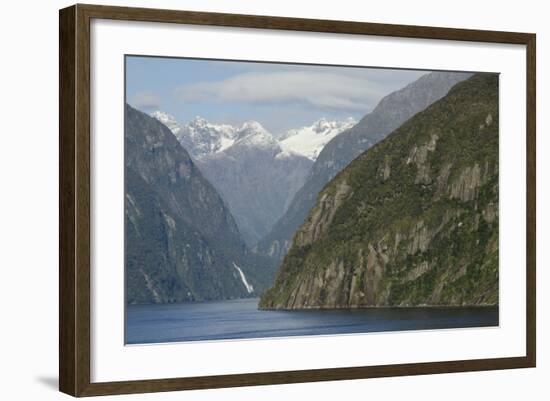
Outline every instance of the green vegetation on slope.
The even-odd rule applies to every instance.
[[[276,309],[435,305],[498,305],[498,74],[476,74],[471,78],[456,85],[448,95],[409,120],[382,141],[361,155],[342,171],[319,193],[316,204],[294,237],[292,245],[280,268],[274,287],[267,291],[262,298],[260,307]]]

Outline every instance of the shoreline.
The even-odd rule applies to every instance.
[[[356,310],[366,310],[373,309],[371,310],[390,309],[442,309],[481,308],[495,308],[499,309],[499,304],[476,304],[474,305],[402,305],[390,306],[386,305],[378,306],[357,306],[335,307],[322,307],[318,306],[295,308],[280,308],[258,307],[258,310],[267,311],[325,311]]]
[[[335,307],[313,306],[294,308],[258,307],[255,309],[262,311],[326,311],[361,310],[402,309],[449,309],[472,308],[499,308],[499,304],[479,304],[457,305],[436,305],[423,304],[419,305],[390,305],[368,306],[351,306]],[[257,300],[258,306],[262,298],[256,297],[247,297],[243,298],[237,298],[221,300],[212,300],[180,302],[152,303],[146,303],[126,304],[125,307],[155,306],[184,305],[194,305],[220,303],[236,303]]]

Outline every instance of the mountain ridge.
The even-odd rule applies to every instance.
[[[336,175],[319,194],[315,206],[296,233],[291,247],[277,275],[274,286],[262,295],[260,307],[264,309],[301,309],[400,306],[481,306],[498,305],[498,74],[477,74],[453,87],[447,95],[413,117],[383,140],[362,154]]]
[[[276,137],[263,127],[258,121],[250,120],[238,126],[227,124],[212,123],[201,117],[197,116],[186,124],[181,124],[174,116],[160,110],[155,110],[150,115],[168,127],[176,136],[182,145],[191,153],[194,158],[199,158],[223,151],[237,142],[251,132],[264,132],[272,138],[285,152],[308,157],[311,161],[315,159],[326,143],[340,133],[354,125],[356,121],[350,117],[343,120],[329,120],[323,117],[308,125],[288,130],[282,135]]]
[[[270,233],[260,240],[258,244],[254,249],[258,253],[267,255],[282,260],[287,250],[293,234],[306,217],[308,212],[313,206],[318,193],[334,176],[360,154],[379,141],[414,115],[442,97],[457,83],[472,75],[468,73],[442,72],[433,72],[422,76],[418,79],[402,88],[383,97],[373,111],[364,116],[357,124],[341,133],[326,144],[315,161],[303,185],[296,193],[284,215],[277,221]]]

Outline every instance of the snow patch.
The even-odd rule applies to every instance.
[[[286,150],[284,150],[276,154],[275,159],[280,160],[298,156],[300,156],[300,155],[294,152]]]
[[[326,144],[336,136],[345,130],[350,128],[356,124],[354,118],[349,118],[343,121],[328,121],[322,118],[311,125],[297,129],[290,130],[282,137],[284,138],[280,143],[281,147],[286,151],[291,151],[295,153],[300,154],[310,159],[315,161],[319,154]]]

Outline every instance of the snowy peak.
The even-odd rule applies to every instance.
[[[201,117],[197,116],[190,122],[185,126],[184,133],[193,138],[198,140],[203,139],[210,138],[214,140],[220,138],[234,138],[236,130],[233,126],[225,124],[214,124],[209,122]]]
[[[189,122],[186,126],[189,132],[193,135],[200,135],[205,133],[216,132],[218,133],[218,135],[230,137],[234,136],[236,130],[233,126],[226,124],[214,124],[209,122],[205,119],[197,115],[194,119]]]
[[[155,111],[150,115],[165,125],[172,131],[184,148],[196,158],[200,158],[204,156],[222,151],[230,146],[235,142],[238,129],[230,125],[224,124],[212,124],[202,117],[197,116],[187,124],[182,125],[170,114],[160,111]]]
[[[169,128],[174,134],[175,135],[177,135],[181,129],[181,126],[177,120],[171,115],[167,113],[158,110],[152,113],[151,112],[151,116]]]
[[[259,122],[255,121],[248,121],[244,123],[240,129],[240,131],[242,135],[255,134],[269,134],[268,132]]]
[[[278,142],[274,138],[261,124],[255,121],[249,121],[244,123],[242,127],[238,131],[236,136],[238,141],[234,142],[236,146],[246,146],[265,149],[274,148],[279,148]]]
[[[195,118],[188,123],[188,127],[192,127],[196,129],[203,129],[207,127],[209,123],[208,122],[207,120],[199,116],[196,116]]]
[[[312,160],[316,160],[319,153],[328,142],[343,131],[350,128],[357,123],[352,117],[342,121],[329,121],[323,118],[315,122],[311,125],[296,129],[289,130],[283,137],[284,138],[280,143],[283,150],[300,154]]]
[[[233,126],[225,124],[214,124],[209,122],[205,119],[197,116],[191,121],[183,127],[177,137],[181,144],[197,159],[211,154],[220,152],[228,148],[235,142],[236,130]]]
[[[326,118],[322,118],[315,122],[311,127],[314,132],[321,135],[327,135],[335,131],[340,132],[356,124],[356,122],[351,116],[345,120],[341,121],[328,121]]]

